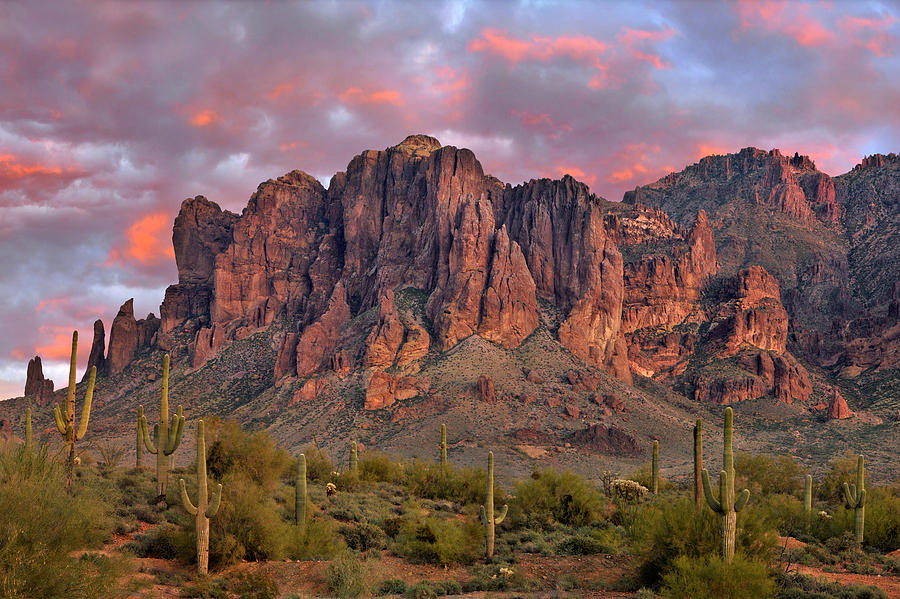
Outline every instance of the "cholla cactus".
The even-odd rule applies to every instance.
[[[209,519],[217,513],[221,503],[222,493],[222,484],[217,484],[217,490],[210,499],[208,495],[208,483],[206,469],[206,454],[204,428],[204,421],[199,419],[197,430],[197,453],[196,464],[198,493],[197,506],[193,505],[187,492],[184,479],[180,479],[181,498],[183,506],[191,515],[195,516],[195,525],[197,544],[198,574],[203,575],[208,573],[209,540]]]
[[[67,490],[71,491],[75,462],[75,443],[84,437],[89,422],[92,398],[96,379],[96,367],[92,367],[89,375],[88,386],[82,408],[79,424],[75,426],[76,361],[78,332],[73,331],[67,397],[64,406],[54,405],[54,419],[58,430],[67,446],[66,475],[65,485]]]
[[[854,530],[857,542],[862,545],[864,534],[866,491],[864,486],[865,468],[863,455],[858,455],[857,478],[857,484],[852,484],[844,483],[843,487],[843,491],[846,507],[854,510]]]
[[[336,486],[332,483],[328,482],[325,487],[326,495],[328,497],[330,497],[336,495],[337,491],[337,490]]]
[[[496,517],[494,514],[494,462],[493,453],[489,451],[488,458],[488,476],[486,502],[480,509],[480,516],[486,530],[486,557],[491,558],[494,552],[495,530],[495,525],[500,524],[504,520],[508,510],[508,506],[504,504]]]
[[[157,504],[166,500],[169,458],[180,444],[183,432],[184,420],[181,406],[178,407],[175,415],[170,423],[169,419],[168,398],[168,387],[170,358],[167,353],[163,358],[163,370],[160,405],[160,420],[158,424],[154,425],[152,441],[149,432],[146,417],[140,416],[141,433],[145,446],[150,453],[157,456],[156,464],[157,474]],[[138,409],[142,413],[142,405]]]
[[[646,487],[635,481],[623,479],[616,479],[611,482],[612,491],[617,498],[627,501],[635,500],[643,498],[649,491]]]

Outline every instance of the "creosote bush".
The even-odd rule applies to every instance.
[[[330,591],[342,599],[355,599],[367,594],[369,589],[368,580],[368,569],[364,561],[351,552],[345,551],[335,558],[326,569],[325,576]]]
[[[749,488],[752,497],[757,498],[763,494],[776,494],[799,495],[802,491],[804,477],[807,471],[789,455],[752,454],[747,452],[737,452],[735,459],[736,488]]]
[[[443,519],[436,516],[421,517],[410,513],[404,520],[392,548],[395,553],[414,563],[428,563],[444,565],[455,564],[470,564],[483,555],[485,530],[483,526],[474,518],[461,519],[454,517]]]
[[[569,471],[559,473],[551,468],[535,473],[532,478],[517,482],[515,486],[514,497],[509,506],[509,520],[514,527],[537,526],[547,528],[554,522],[576,527],[585,526],[603,520],[608,520],[612,514],[614,507],[601,491],[583,478]]]
[[[662,581],[661,596],[670,599],[694,599],[702,597],[714,597],[718,599],[764,599],[774,597],[775,591],[775,583],[764,562],[736,556],[731,563],[727,563],[719,556],[711,555],[700,557],[690,557],[683,555],[674,560],[663,576]]]

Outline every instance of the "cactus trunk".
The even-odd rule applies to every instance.
[[[30,456],[33,452],[32,423],[32,416],[31,409],[27,407],[26,411],[25,426],[25,440],[24,444],[26,453]]]
[[[651,473],[651,490],[654,495],[658,494],[659,482],[659,444],[658,440],[654,440],[653,445]]]
[[[448,464],[447,453],[447,444],[446,425],[442,423],[441,428],[441,433],[440,456],[440,464],[442,468],[446,468]]]
[[[295,488],[295,522],[299,527],[304,528],[306,523],[308,494],[307,491],[307,468],[305,454],[300,454],[298,462],[296,483]]]
[[[480,512],[481,518],[486,530],[486,558],[493,558],[495,537],[495,525],[500,524],[505,518],[508,508],[507,504],[502,507],[498,516],[494,517],[494,464],[493,453],[489,451],[488,460],[488,478],[485,505],[481,506]]]
[[[149,453],[156,455],[157,485],[157,496],[156,500],[157,504],[166,502],[168,472],[170,462],[169,458],[180,445],[183,431],[184,421],[181,406],[177,408],[176,413],[170,423],[168,403],[168,386],[170,359],[167,353],[163,358],[163,370],[160,407],[160,421],[154,427],[152,441],[146,418],[143,414],[143,408],[139,406],[141,436]]]
[[[89,422],[92,398],[96,379],[96,367],[91,367],[86,394],[82,407],[81,415],[77,429],[75,425],[76,362],[78,333],[73,331],[67,397],[64,406],[54,405],[54,419],[58,430],[67,446],[67,454],[65,471],[66,475],[65,488],[71,492],[74,473],[75,447],[76,442],[84,437]]]
[[[843,488],[846,507],[854,510],[854,531],[857,542],[862,545],[864,537],[865,511],[866,497],[864,456],[858,455],[857,480],[856,485],[844,483]]]
[[[199,419],[197,431],[197,456],[196,461],[198,496],[198,501],[196,507],[192,504],[186,489],[184,479],[180,479],[181,498],[183,506],[191,515],[195,516],[195,526],[197,545],[198,574],[202,576],[208,574],[209,540],[209,519],[215,515],[220,507],[222,494],[222,484],[217,485],[217,490],[210,501],[208,494],[208,484],[206,468],[204,422]]]
[[[354,473],[358,471],[358,454],[357,441],[352,441],[350,446],[349,465],[349,471]]]
[[[711,489],[710,479],[707,470],[702,470],[702,478],[705,498],[711,509],[722,517],[722,542],[721,551],[726,562],[730,563],[734,557],[736,534],[736,514],[746,505],[750,495],[749,491],[744,488],[739,497],[735,498],[734,481],[735,475],[732,444],[733,440],[733,409],[729,406],[725,412],[723,462],[723,469],[720,473],[719,485],[720,489],[718,501],[714,496]]]
[[[804,510],[808,517],[812,513],[812,477],[808,473],[805,477],[804,494]]]
[[[702,510],[704,502],[704,497],[701,474],[703,467],[702,440],[702,419],[698,418],[693,431],[694,441],[694,500],[698,510]]]

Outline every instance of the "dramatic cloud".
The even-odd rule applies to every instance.
[[[834,3],[789,1],[582,3],[447,0],[429,3],[276,2],[266,3],[58,2],[0,3],[0,253],[4,266],[0,297],[0,398],[21,393],[27,358],[40,352],[50,376],[62,385],[71,329],[81,332],[81,364],[86,360],[93,319],[100,317],[109,325],[121,302],[133,296],[137,313],[157,312],[165,286],[176,279],[170,228],[182,200],[200,193],[238,213],[259,182],[299,167],[327,183],[358,151],[395,144],[411,133],[430,133],[446,144],[471,147],[489,172],[508,182],[570,174],[613,201],[626,190],[651,181],[711,153],[733,152],[750,145],[809,154],[825,172],[839,175],[868,153],[900,150],[900,9],[895,2]]]

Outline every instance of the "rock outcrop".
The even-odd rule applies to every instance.
[[[830,420],[837,420],[850,418],[854,416],[854,414],[847,405],[846,401],[837,389],[834,389],[832,398],[826,411],[826,417]]]
[[[43,378],[42,363],[40,356],[36,356],[28,362],[24,395],[33,397],[36,404],[40,406],[46,406],[52,403],[52,395],[54,391],[54,384],[52,380]]]
[[[98,319],[93,323],[93,335],[91,348],[85,373],[82,379],[82,383],[87,380],[92,367],[96,367],[98,376],[103,375],[107,373],[107,367],[105,355],[106,346],[105,341],[105,329],[102,320]]]
[[[593,424],[572,434],[572,444],[600,453],[607,454],[631,456],[640,455],[642,451],[636,439],[627,433],[613,426],[608,427],[601,424]]]
[[[108,369],[109,374],[114,375],[122,371],[133,360],[138,344],[138,328],[133,309],[133,299],[129,299],[122,305],[113,321],[111,328],[107,359]]]

